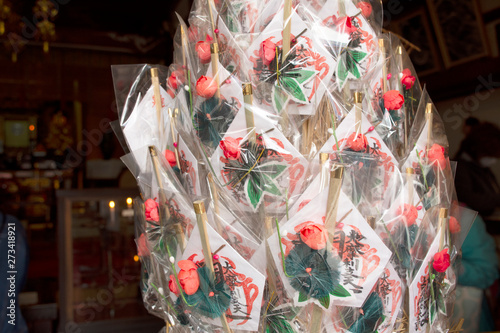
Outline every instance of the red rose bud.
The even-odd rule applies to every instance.
[[[170,291],[173,293],[177,296],[179,296],[179,290],[176,282],[175,279],[174,275],[170,275],[169,286]]]
[[[211,56],[210,43],[209,43],[205,41],[198,41],[195,46],[195,50],[202,64],[206,64],[210,62],[211,60]]]
[[[402,73],[401,84],[408,90],[412,88],[416,80],[415,76],[413,76],[411,75],[411,71],[408,69],[404,69]]]
[[[347,147],[355,151],[365,151],[368,145],[368,141],[365,135],[361,134],[352,133],[347,139],[346,143]]]
[[[447,253],[448,249],[444,249],[441,251],[436,253],[434,256],[433,268],[438,272],[442,273],[445,272],[450,265],[450,255]]]
[[[323,249],[326,245],[327,235],[326,231],[322,225],[318,224],[309,224],[300,230],[300,236],[302,241],[312,249],[317,250]]]
[[[192,261],[188,260],[182,260],[177,263],[181,270],[178,274],[179,281],[183,289],[187,295],[193,295],[198,291],[200,283],[199,276],[197,271],[197,267]]]
[[[193,42],[198,39],[198,30],[196,26],[192,25],[188,28],[188,36],[190,41]]]
[[[403,206],[398,209],[398,214],[404,222],[405,223],[407,227],[409,227],[416,223],[416,221],[418,217],[418,212],[416,207],[412,205],[408,204],[404,204]]]
[[[166,159],[169,163],[171,167],[175,167],[177,164],[175,154],[173,151],[166,149],[164,153],[164,155]]]
[[[335,24],[337,29],[340,33],[346,33],[350,34],[357,31],[357,27],[353,25],[351,17],[347,16],[346,17],[342,17],[336,20]]]
[[[460,224],[456,218],[452,216],[450,216],[449,221],[449,229],[452,234],[458,233],[461,231],[461,227]]]
[[[241,151],[239,145],[239,140],[229,137],[224,140],[221,140],[219,145],[223,152],[225,157],[228,159],[236,160],[240,158],[241,154]]]
[[[168,79],[168,85],[174,89],[175,90],[177,90],[180,84],[181,85],[182,85],[184,81],[184,76],[182,72],[177,70],[172,72]]]
[[[398,110],[402,107],[404,103],[404,99],[402,95],[396,90],[390,90],[383,95],[384,103],[384,107],[388,110]]]
[[[275,59],[276,53],[276,44],[269,40],[266,40],[261,43],[259,51],[259,56],[265,66],[269,66],[271,62]]]
[[[444,153],[445,151],[444,147],[443,147],[438,144],[433,144],[433,146],[429,149],[428,154],[428,160],[430,164],[437,166],[440,170],[444,170],[446,167],[447,163],[446,158]]]
[[[208,99],[214,96],[216,92],[218,87],[214,81],[211,77],[201,76],[198,80],[196,84],[196,93],[200,96]]]
[[[367,18],[371,15],[372,11],[372,7],[370,3],[363,1],[361,2],[360,2],[355,6],[361,10],[362,14],[365,18]]]
[[[141,233],[141,234],[138,240],[137,239],[138,256],[142,257],[146,257],[150,255],[150,252],[147,245],[147,240],[145,235],[143,234],[145,233]]]
[[[159,220],[158,207],[158,203],[151,199],[147,199],[144,204],[145,208],[145,216],[147,220],[158,222]]]

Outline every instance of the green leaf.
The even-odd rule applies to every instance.
[[[358,68],[357,64],[353,63],[350,71],[358,80],[361,76],[361,75]]]
[[[279,80],[282,88],[290,95],[291,98],[297,102],[307,102],[307,99],[303,91],[302,87],[298,82],[297,80],[293,78],[280,76]]]
[[[299,84],[303,84],[311,80],[316,73],[316,71],[309,70],[305,69],[297,69],[295,70],[288,71],[283,74],[282,73],[283,77],[295,78]]]
[[[330,304],[330,297],[331,296],[327,295],[326,296],[319,299],[320,304],[326,309],[328,309]]]
[[[266,192],[268,192],[276,196],[281,196],[281,192],[275,183],[270,177],[265,174],[262,174],[263,180],[264,178],[263,190]]]
[[[279,87],[275,85],[273,87],[273,106],[276,111],[280,114],[286,107],[286,105],[289,99],[288,95]]]
[[[434,321],[436,313],[436,310],[434,304],[435,303],[431,304],[430,309],[430,314],[429,321],[428,325],[431,325]]]
[[[254,169],[260,173],[263,173],[273,179],[276,179],[287,167],[286,165],[275,163],[267,163],[259,166]]]
[[[247,183],[245,187],[247,196],[253,208],[256,209],[260,203],[261,200],[263,195],[263,190],[262,192],[260,181],[260,177],[247,177]]]
[[[441,313],[446,314],[446,306],[444,298],[440,291],[438,291],[437,300],[437,306]]]
[[[367,55],[367,53],[355,50],[349,50],[346,52],[349,52],[354,60],[357,62],[358,62],[364,59]]]
[[[341,82],[342,85],[344,81],[345,81],[348,75],[348,73],[345,62],[342,57],[339,60],[337,68],[337,77]]]
[[[300,302],[304,302],[305,301],[309,298],[307,294],[302,291],[299,292],[299,297],[298,301]]]
[[[341,285],[339,283],[335,288],[333,292],[331,293],[333,296],[340,297],[348,297],[352,295]]]
[[[266,331],[268,333],[295,333],[295,331],[288,321],[281,316],[277,316],[273,314],[271,314],[265,319],[267,320]]]

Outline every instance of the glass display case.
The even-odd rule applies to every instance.
[[[149,315],[143,305],[139,287],[140,265],[134,240],[134,226],[133,199],[138,193],[133,190],[109,189],[90,189],[88,190],[65,190],[57,192],[58,210],[59,297],[59,331],[70,332],[82,332],[89,331],[93,332],[106,331],[105,327],[111,323],[115,332],[122,325],[121,332],[132,332],[132,327],[137,324],[143,332],[157,332],[163,323]]]

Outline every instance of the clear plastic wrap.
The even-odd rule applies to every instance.
[[[448,158],[448,144],[440,117],[426,91],[422,89],[407,55],[397,37],[381,33],[382,9],[381,1],[319,0],[239,0],[235,1],[195,0],[187,25],[181,18],[174,42],[174,63],[168,66],[113,66],[119,120],[112,125],[127,153],[122,159],[136,178],[143,198],[136,204],[136,241],[143,269],[141,288],[145,305],[149,312],[164,319],[172,331],[297,333],[330,331],[356,333],[404,331],[446,333],[456,280],[454,265],[475,213],[458,206],[453,182],[455,165]]]

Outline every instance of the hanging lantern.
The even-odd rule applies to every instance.
[[[0,0],[0,36],[4,35],[6,31],[6,22],[9,17],[9,15],[11,11],[11,7],[9,3],[8,2],[4,0]]]
[[[4,45],[7,51],[11,54],[11,58],[12,62],[16,63],[18,59],[18,55],[24,48],[28,41],[20,35],[25,25],[21,20],[21,17],[12,11],[5,23],[6,32],[8,35],[4,40]]]
[[[53,2],[49,0],[37,0],[37,1],[33,9],[34,14],[38,21],[37,25],[39,37],[43,44],[44,53],[49,53],[49,43],[54,40],[56,35],[55,30],[55,25],[53,22],[58,13],[58,11]]]

